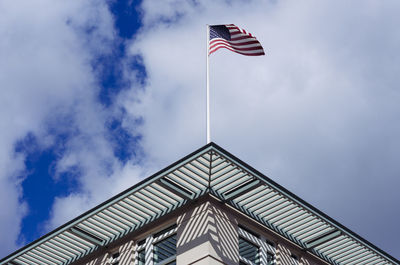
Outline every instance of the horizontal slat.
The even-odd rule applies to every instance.
[[[391,257],[375,248],[324,215],[286,190],[221,149],[211,144],[191,155],[113,198],[30,245],[2,260],[0,265],[4,265],[11,261],[23,265],[67,265],[91,253],[103,245],[114,241],[170,212],[208,192],[250,217],[295,243],[325,260],[334,264],[355,265],[399,265]]]

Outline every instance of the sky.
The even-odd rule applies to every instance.
[[[400,259],[400,192],[400,121],[400,30],[400,2],[396,0],[319,1],[269,0],[144,0],[140,1],[126,0],[0,0],[0,209],[0,258],[7,255],[132,185],[206,144],[205,112],[206,24],[235,24],[252,33],[263,45],[267,56],[246,57],[221,49],[210,57],[211,117],[211,140],[394,257]]]

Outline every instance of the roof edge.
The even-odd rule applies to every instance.
[[[232,162],[238,164],[246,170],[259,177],[269,185],[288,196],[295,201],[302,205],[309,210],[327,221],[360,242],[366,245],[387,259],[395,263],[400,264],[400,261],[381,249],[329,216],[309,203],[299,197],[243,161],[230,153],[215,143],[211,142],[194,151],[168,166],[158,171],[150,176],[143,179],[137,183],[121,192],[113,196],[109,199],[99,204],[60,226],[42,236],[21,248],[18,249],[0,260],[0,264],[3,264],[23,254],[31,248],[38,244],[43,240],[56,236],[70,226],[82,219],[87,218],[94,214],[103,207],[112,202],[118,200],[143,185],[156,180],[167,172],[194,157],[201,155],[206,152],[213,151],[218,152]]]
[[[0,260],[0,264],[6,261],[10,258],[34,245],[44,239],[54,234],[54,236],[61,230],[65,228],[94,211],[98,209],[129,192],[134,189],[153,179],[186,160],[193,156],[206,150],[212,147],[217,148],[222,148],[212,142],[210,142],[187,155],[170,165],[160,170],[130,187],[113,196],[105,201],[88,210],[67,222],[60,226],[52,230],[44,235],[22,247],[14,251],[10,254]]]
[[[302,204],[316,213],[320,215],[324,218],[331,222],[338,227],[353,236],[358,240],[366,244],[370,247],[384,255],[388,258],[395,262],[400,264],[400,260],[397,259],[383,250],[373,244],[348,228],[334,219],[312,205],[276,182],[251,166],[244,162],[240,159],[216,144],[212,142],[209,145],[213,147],[230,159],[236,161],[249,170],[252,171],[266,181],[272,184]]]

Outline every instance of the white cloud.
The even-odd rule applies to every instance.
[[[397,205],[400,199],[397,189],[400,167],[398,163],[400,126],[398,122],[400,92],[398,88],[400,58],[397,48],[400,43],[400,34],[397,28],[400,19],[396,14],[400,4],[396,1],[358,1],[354,2],[340,1],[325,2],[315,1],[302,2],[288,1],[165,1],[160,6],[153,1],[143,1],[144,28],[131,45],[131,55],[141,55],[148,74],[148,80],[141,95],[135,91],[122,95],[121,102],[132,116],[143,116],[143,146],[151,159],[165,166],[205,143],[205,24],[234,23],[252,32],[263,44],[267,53],[266,57],[250,58],[220,50],[210,57],[212,114],[212,140],[238,156],[366,238],[396,256],[400,255],[395,232],[400,214]]]
[[[51,146],[53,137],[47,131],[60,117],[70,117],[71,121],[78,124],[66,124],[63,129],[60,123],[53,129],[60,131],[76,126],[88,136],[94,133],[87,128],[97,129],[96,125],[102,118],[102,111],[96,103],[97,94],[94,74],[89,63],[95,55],[105,51],[114,37],[112,17],[104,1],[51,1],[47,0],[23,1],[8,0],[0,2],[0,127],[2,131],[0,141],[0,206],[1,210],[0,227],[0,234],[5,236],[0,237],[1,255],[8,254],[17,247],[16,241],[20,231],[21,220],[27,211],[26,203],[22,201],[23,192],[20,181],[29,173],[24,171],[24,154],[15,152],[15,144],[29,133],[35,136],[43,148]],[[100,142],[101,140],[91,139]]]
[[[47,223],[47,229],[50,230],[63,224],[72,218],[78,216],[93,207],[99,204],[135,184],[140,180],[150,175],[153,171],[151,168],[145,169],[131,163],[124,165],[113,166],[112,174],[108,175],[103,171],[100,171],[98,175],[94,176],[89,174],[85,174],[84,179],[85,182],[82,186],[84,190],[83,191],[74,193],[66,197],[56,198],[55,202],[53,206],[52,217]]]
[[[212,139],[225,148],[384,249],[396,256],[400,253],[395,234],[390,232],[396,229],[399,215],[397,203],[400,199],[397,190],[400,169],[396,159],[400,144],[398,118],[399,48],[400,36],[396,26],[400,22],[396,12],[399,4],[395,1],[320,2],[270,1],[143,1],[142,8],[144,26],[131,42],[130,55],[142,55],[148,78],[144,86],[135,78],[137,73],[127,68],[122,78],[133,80],[132,88],[120,94],[117,106],[128,110],[122,125],[134,135],[142,134],[140,143],[145,153],[140,165],[134,160],[123,163],[115,157],[105,124],[110,117],[122,115],[113,108],[105,109],[97,102],[96,74],[91,69],[90,62],[96,55],[108,52],[114,36],[112,16],[103,1],[60,1],[38,0],[26,2],[9,0],[0,3],[0,113],[2,134],[0,141],[0,208],[4,209],[0,221],[0,235],[7,229],[8,238],[0,238],[1,253],[6,254],[15,248],[21,219],[26,212],[19,177],[24,170],[23,155],[15,156],[14,143],[30,132],[39,138],[43,148],[54,145],[53,136],[46,131],[49,127],[57,132],[73,131],[73,136],[67,141],[62,159],[56,165],[56,178],[72,168],[79,169],[79,188],[68,196],[56,198],[46,229],[54,228],[197,148],[205,144],[205,24],[234,23],[250,31],[262,42],[267,53],[265,57],[249,58],[221,50],[211,56]],[[144,123],[138,127],[137,118]],[[62,117],[69,122],[58,122]]]

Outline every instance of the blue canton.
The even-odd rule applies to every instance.
[[[215,26],[210,26],[210,40],[214,38],[221,38],[229,41],[231,40],[231,36],[228,28],[224,25],[213,25]]]

